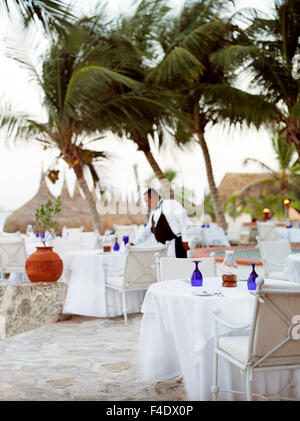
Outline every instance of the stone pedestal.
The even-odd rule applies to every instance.
[[[34,329],[41,326],[57,322],[60,318],[67,289],[67,285],[62,282],[41,283],[21,282],[0,282],[0,339],[11,336]]]

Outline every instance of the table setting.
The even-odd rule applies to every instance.
[[[238,267],[233,264],[234,259],[230,256],[227,260],[227,267],[223,266],[221,276],[211,277],[200,277],[196,267],[193,274],[185,279],[167,280],[150,286],[146,294],[142,308],[143,315],[140,332],[139,351],[139,366],[140,374],[147,382],[155,382],[169,379],[179,376],[183,377],[188,400],[212,400],[211,387],[213,380],[214,320],[214,312],[218,311],[220,317],[235,325],[248,324],[251,320],[255,299],[254,295],[256,286],[255,281],[257,277],[254,266],[249,269],[249,276],[247,280],[242,281],[237,277]],[[275,393],[288,381],[289,371],[257,373],[253,381],[253,388],[259,393]],[[237,367],[222,359],[219,364],[219,375],[224,388],[245,391],[245,385]],[[219,396],[221,400],[243,399],[243,397],[227,393]],[[286,281],[265,279],[265,284],[271,283],[282,286],[286,285]],[[229,282],[235,281],[236,285],[228,286],[228,275],[234,276]],[[223,326],[219,332],[228,335],[229,329]],[[300,384],[300,373],[297,372],[297,380]]]
[[[126,245],[128,242],[128,238],[123,239],[120,245],[114,237],[103,239],[103,249],[72,251],[66,253],[65,264],[65,281],[68,285],[67,293],[62,313],[75,314],[94,317],[112,317],[122,315],[122,303],[121,294],[117,291],[105,288],[105,280],[106,276],[110,276],[115,277],[120,276],[124,273],[126,258]],[[139,311],[145,295],[145,291],[133,291],[127,293],[127,301],[130,312],[134,313]]]

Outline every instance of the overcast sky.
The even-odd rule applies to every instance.
[[[0,207],[7,209],[13,209],[17,208],[32,198],[35,194],[39,186],[41,170],[49,167],[57,153],[43,151],[39,145],[33,143],[25,145],[20,143],[8,149],[5,145],[5,139],[0,132]],[[257,172],[261,171],[254,164],[243,166],[243,160],[248,157],[253,157],[262,160],[271,167],[276,168],[271,146],[271,134],[263,130],[257,131],[253,129],[233,130],[224,130],[217,126],[206,132],[206,137],[212,161],[216,183],[219,184],[226,172]],[[2,15],[0,19],[0,92],[2,101],[13,104],[13,109],[23,110],[38,114],[40,110],[40,101],[39,94],[34,85],[28,78],[28,74],[13,61],[5,57],[5,37],[9,36],[18,39],[24,35],[20,33],[20,26],[17,20],[10,21]],[[111,136],[100,142],[102,148],[112,153],[113,157],[108,169],[103,174],[104,179],[123,192],[135,190],[135,182],[133,172],[133,164],[137,164],[141,183],[153,173],[142,153],[136,151],[135,145],[130,142],[120,142]],[[201,197],[203,191],[208,189],[203,158],[200,146],[196,145],[190,147],[183,152],[176,150],[172,145],[160,152],[153,150],[155,156],[163,170],[170,168],[178,170],[177,183],[184,184],[197,191],[197,197]],[[273,2],[269,0],[238,0],[236,4],[236,10],[245,7],[254,7],[268,12]],[[113,15],[127,10],[131,2],[127,0],[109,0],[108,5],[108,11]],[[100,0],[87,0],[77,2],[78,10],[82,10],[86,13],[93,8]],[[73,172],[67,169],[63,161],[60,165],[66,176],[69,188],[72,192],[75,180]],[[184,0],[174,0],[169,2],[175,9],[179,10]],[[54,186],[49,183],[50,190],[57,195],[61,187],[61,182]],[[44,42],[41,36],[39,43],[42,49]]]

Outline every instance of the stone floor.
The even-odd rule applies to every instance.
[[[187,400],[181,378],[149,384],[139,376],[137,366],[138,343],[141,314],[129,315],[129,324],[125,327],[122,317],[108,319],[92,318],[77,316],[70,316],[59,322],[8,338],[0,342],[0,401],[94,401],[125,400],[134,401],[147,400],[168,401]]]

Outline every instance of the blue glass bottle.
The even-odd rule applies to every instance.
[[[251,272],[247,281],[248,290],[256,290],[256,283],[255,281],[258,276],[258,275],[255,270],[255,267],[256,263],[252,262],[254,263],[248,263],[252,265],[252,272]]]
[[[191,286],[198,287],[202,286],[203,282],[203,278],[201,273],[198,267],[198,263],[199,265],[200,261],[192,261],[195,263],[196,267],[193,273],[192,272],[191,281]]]
[[[113,251],[119,251],[120,249],[119,242],[118,244],[118,240],[117,237],[115,243],[113,247]]]

